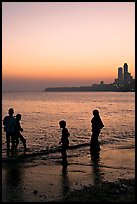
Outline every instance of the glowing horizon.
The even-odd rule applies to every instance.
[[[135,75],[135,2],[49,2],[2,2],[2,76],[3,90],[15,90],[13,89],[23,90],[23,86],[25,90],[35,89],[40,90],[43,88],[51,86],[70,86],[89,85],[93,83],[99,82],[102,80],[107,83],[112,82],[117,78],[117,71],[118,67],[123,67],[124,63],[128,63],[129,71],[134,79]],[[28,85],[26,88],[23,82],[28,81]],[[33,85],[29,86],[29,79]]]

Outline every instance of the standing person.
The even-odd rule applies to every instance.
[[[10,115],[4,117],[3,121],[4,129],[5,133],[6,131],[6,135],[7,151],[7,156],[9,156],[10,146],[10,141],[11,143],[11,149],[12,155],[15,149],[15,131],[16,123],[15,119],[13,115],[14,114],[14,110],[15,109],[11,108],[8,110],[8,114]]]
[[[67,159],[67,152],[66,151],[69,145],[69,139],[68,138],[70,134],[67,128],[66,127],[66,121],[62,120],[59,122],[60,128],[62,128],[62,132],[61,141],[58,143],[61,144],[61,152],[63,165],[67,165],[68,164]]]
[[[101,129],[105,126],[104,125],[100,117],[99,112],[96,108],[94,111],[93,109],[93,118],[91,119],[92,129],[92,134],[90,146],[90,151],[99,150],[100,150],[98,139]]]
[[[21,133],[22,131],[23,133],[23,130],[20,123],[21,118],[21,114],[17,114],[16,117],[16,129],[15,133],[16,133],[15,149],[17,150],[17,147],[19,143],[19,140],[21,140],[21,143],[22,141],[24,147],[24,151],[26,151],[26,140]]]

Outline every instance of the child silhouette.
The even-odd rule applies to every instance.
[[[16,132],[15,130],[16,136],[16,143],[15,147],[17,151],[17,147],[19,143],[19,138],[20,140],[23,144],[24,148],[24,151],[26,151],[26,140],[21,133],[22,131],[23,133],[23,130],[20,123],[21,118],[21,114],[17,114],[16,117]]]
[[[67,165],[68,164],[67,159],[67,152],[66,151],[69,145],[69,139],[68,138],[70,134],[67,128],[66,127],[66,121],[62,120],[59,122],[60,128],[62,128],[62,132],[61,141],[58,143],[61,144],[61,152],[63,165]]]

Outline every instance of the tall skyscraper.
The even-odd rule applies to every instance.
[[[128,72],[128,64],[126,63],[125,62],[123,68],[124,66],[124,74]]]
[[[128,71],[128,64],[126,63],[125,62],[123,68],[124,66],[124,84],[128,84],[128,83],[132,82],[133,78],[129,72]]]
[[[118,70],[118,77],[119,78],[115,79],[115,84],[119,85],[123,85],[121,86],[126,85],[132,83],[133,83],[133,78],[129,72],[128,71],[128,64],[126,63],[124,63],[123,67],[119,67]],[[124,68],[124,73],[123,71]]]
[[[122,69],[123,71],[122,67],[119,67],[118,70],[118,81],[121,82],[123,81],[123,73]]]

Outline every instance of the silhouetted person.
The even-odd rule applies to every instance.
[[[92,133],[90,145],[90,151],[93,151],[100,150],[100,148],[98,138],[101,130],[104,126],[104,125],[100,117],[99,112],[96,108],[94,111],[93,109],[93,118],[91,119],[92,129]]]
[[[62,159],[63,165],[67,165],[68,164],[67,159],[67,152],[66,151],[69,145],[69,139],[68,138],[70,134],[68,131],[68,129],[66,127],[66,121],[62,120],[59,122],[60,128],[62,128],[62,134],[61,141],[58,143],[61,144],[61,149]]]
[[[11,108],[8,110],[8,114],[10,115],[4,117],[3,121],[4,129],[5,133],[6,131],[6,135],[7,151],[7,156],[9,156],[10,146],[10,141],[11,143],[11,151],[12,155],[15,149],[15,131],[16,123],[15,119],[13,115],[14,114],[14,110],[15,109]]]
[[[16,132],[15,130],[16,136],[15,149],[17,150],[18,145],[19,143],[19,139],[21,141],[24,147],[24,151],[26,151],[26,140],[21,133],[22,131],[23,133],[23,130],[20,123],[21,118],[21,114],[17,114],[16,117]]]

